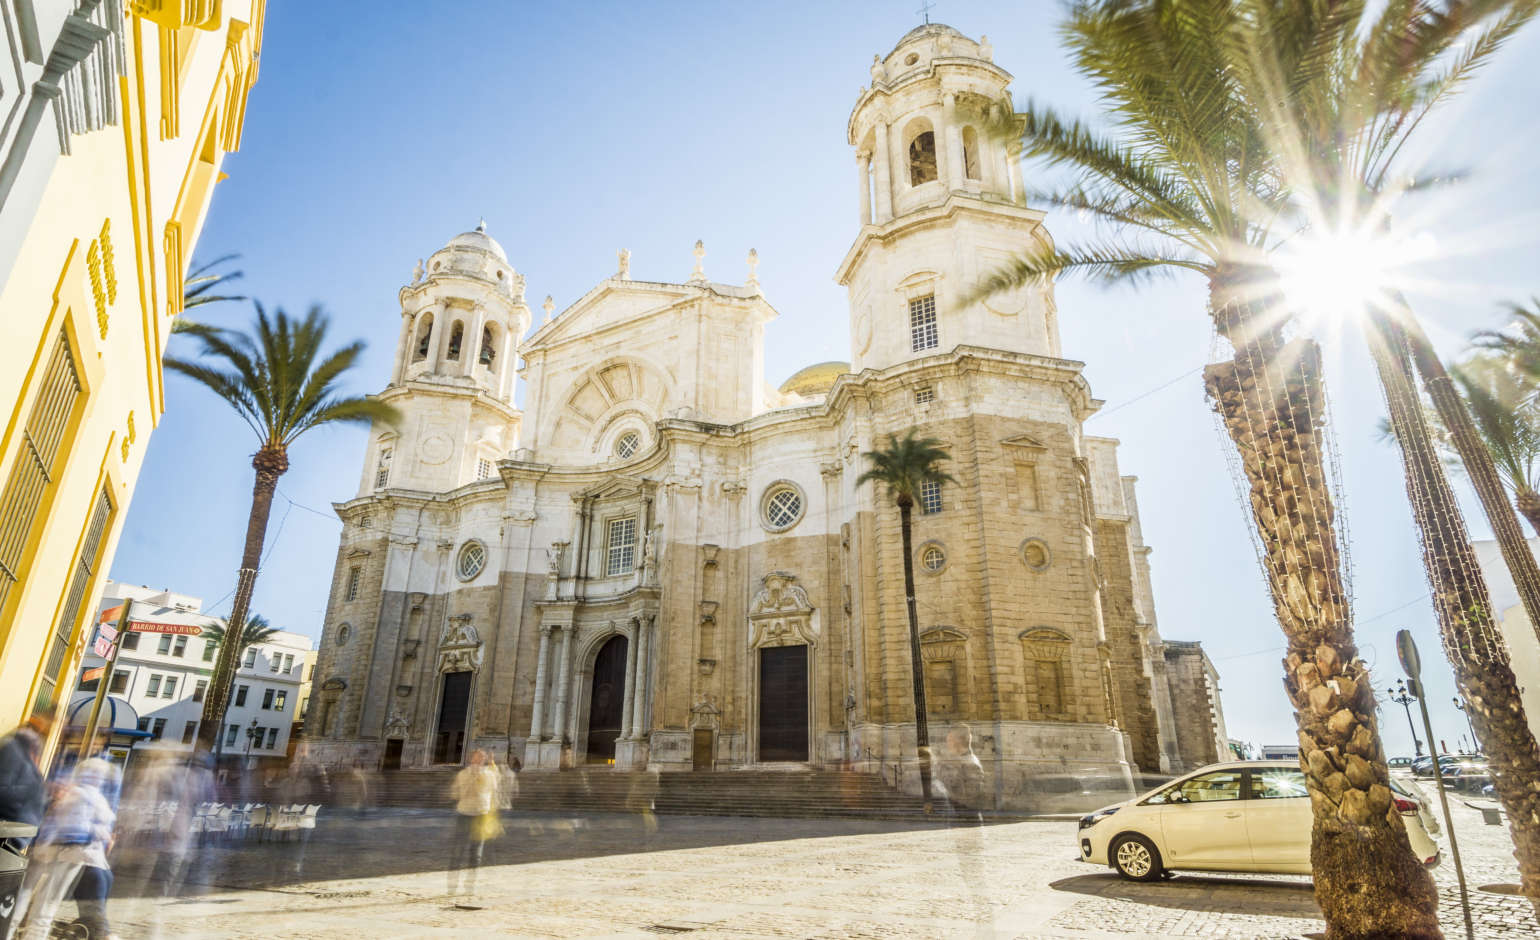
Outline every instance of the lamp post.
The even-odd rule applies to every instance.
[[[1406,686],[1404,680],[1398,679],[1395,687],[1387,690],[1390,700],[1403,706],[1413,738],[1415,751],[1414,757],[1420,757],[1422,744],[1417,738],[1415,725],[1410,714],[1410,704],[1418,699]]]
[[[1480,743],[1474,731],[1473,725],[1470,720],[1469,712],[1465,704],[1457,696],[1453,698],[1454,706],[1461,711],[1465,718],[1471,735],[1471,740],[1473,749],[1480,751]]]
[[[245,753],[247,766],[250,767],[250,762],[249,757],[253,740],[261,737],[263,731],[258,725],[258,719],[254,717],[246,731],[246,744]]]

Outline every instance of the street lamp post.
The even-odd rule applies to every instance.
[[[253,740],[261,736],[263,732],[258,726],[258,719],[254,717],[246,731],[245,761],[249,769],[250,765],[249,757]]]
[[[1465,704],[1457,696],[1453,698],[1454,706],[1461,711],[1465,718],[1470,731],[1472,746],[1474,750],[1480,750],[1480,743],[1474,731],[1473,725],[1470,720],[1469,712]]]
[[[1398,679],[1395,687],[1387,690],[1390,700],[1402,705],[1406,713],[1409,726],[1414,741],[1415,757],[1420,757],[1422,744],[1417,738],[1416,729],[1410,713],[1410,704],[1418,699],[1406,686],[1404,680]]]

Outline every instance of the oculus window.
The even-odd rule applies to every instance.
[[[766,492],[762,505],[762,516],[765,527],[772,531],[783,531],[794,525],[802,517],[805,506],[805,502],[801,490],[789,483],[780,483],[771,486]]]
[[[485,546],[479,541],[472,540],[465,543],[460,550],[456,562],[456,572],[461,581],[469,581],[481,573],[485,566],[487,555]]]

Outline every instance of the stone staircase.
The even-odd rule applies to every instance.
[[[919,798],[898,793],[874,775],[832,770],[779,771],[743,770],[708,772],[649,773],[617,771],[607,768],[582,768],[568,771],[526,771],[519,773],[519,794],[512,804],[515,811],[583,814],[613,812],[641,812],[650,807],[657,814],[809,818],[828,817],[930,820]],[[389,772],[382,777],[375,801],[378,805],[444,808],[452,807],[451,788],[456,768]]]

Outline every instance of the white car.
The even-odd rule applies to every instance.
[[[1294,760],[1229,762],[1207,766],[1143,795],[1087,815],[1079,821],[1080,860],[1111,867],[1129,880],[1153,881],[1171,869],[1310,874],[1311,805],[1302,771]],[[1419,800],[1393,791],[1392,795],[1416,856],[1429,866],[1437,865],[1440,851],[1421,821]]]

